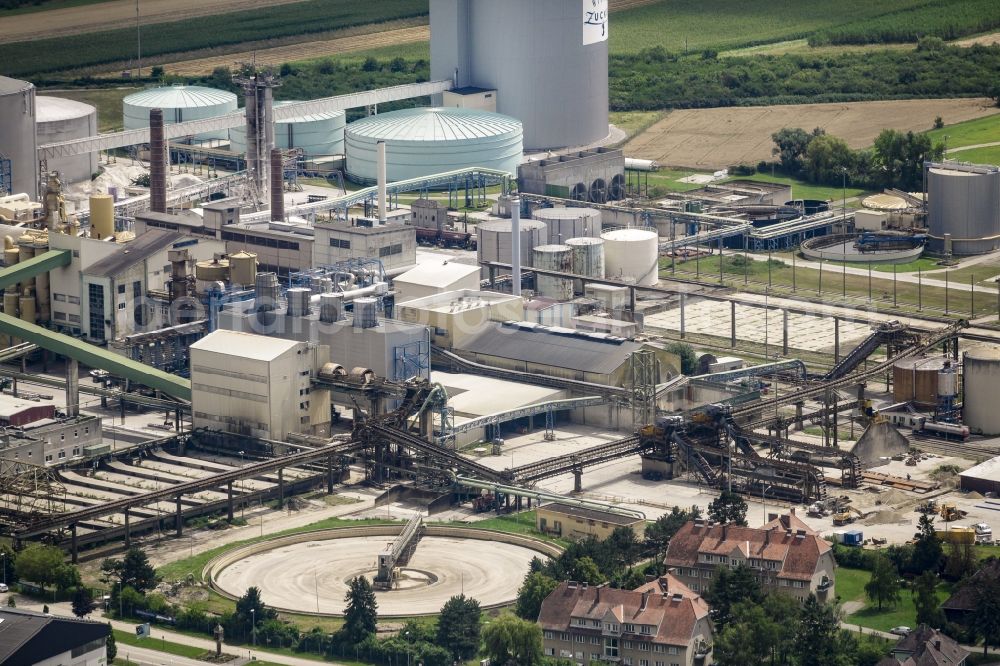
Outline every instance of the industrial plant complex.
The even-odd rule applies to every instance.
[[[994,547],[991,524],[1000,513],[1000,277],[986,268],[1000,250],[1000,166],[936,159],[921,163],[923,191],[888,190],[833,201],[805,198],[778,178],[692,176],[681,190],[651,193],[648,181],[662,166],[631,154],[609,116],[609,20],[606,0],[537,0],[429,0],[430,80],[299,101],[274,101],[278,71],[245,63],[233,74],[241,94],[199,85],[154,86],[123,97],[116,132],[100,133],[94,106],[38,92],[32,82],[0,76],[0,290],[0,533],[14,552],[42,543],[61,548],[67,563],[94,566],[136,544],[149,549],[157,566],[212,552],[159,589],[179,608],[196,597],[230,605],[253,588],[280,617],[341,618],[354,576],[371,578],[381,620],[435,615],[455,594],[477,599],[485,613],[518,605],[521,580],[577,543],[647,541],[656,554],[628,564],[636,578],[610,585],[567,572],[534,608],[545,656],[568,664],[712,665],[720,618],[707,600],[715,577],[748,567],[762,592],[833,604],[841,592],[839,550],[879,552],[918,539],[921,515],[934,515],[940,541]],[[102,648],[95,624],[34,613],[30,605],[0,612],[0,662],[66,664],[40,646],[47,640],[76,657]],[[657,518],[687,511],[667,542],[653,543]],[[723,500],[744,503],[740,520],[722,520],[708,507]],[[30,658],[6,653],[5,632],[23,633]],[[914,655],[942,638],[914,633]],[[149,623],[169,628],[177,618],[153,611]],[[379,111],[379,106],[415,100],[416,107]]]

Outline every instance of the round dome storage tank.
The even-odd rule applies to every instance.
[[[533,258],[532,267],[568,273],[572,271],[572,248],[566,245],[543,245],[534,247],[532,254]],[[535,281],[538,295],[560,301],[568,301],[574,299],[573,279],[566,279],[536,274]]]
[[[200,86],[175,85],[141,91],[125,97],[123,103],[124,126],[126,130],[145,128],[149,126],[149,111],[154,108],[162,108],[165,125],[216,117],[237,111],[238,107],[238,97],[231,92]],[[197,135],[196,139],[229,139],[227,129]]]
[[[97,132],[97,109],[91,105],[67,99],[47,96],[36,96],[37,143],[40,145],[95,136]],[[98,168],[98,153],[87,153],[71,157],[48,158],[47,169],[58,171],[64,183],[73,183],[90,180]]]
[[[572,266],[572,272],[578,275],[601,278],[605,278],[604,241],[600,238],[572,238],[565,243],[573,251]]]
[[[430,0],[431,31],[434,36],[431,54],[431,79],[437,80],[457,78],[456,86],[475,86],[496,89],[497,110],[525,122],[525,147],[540,149],[591,145],[609,135],[608,37],[608,0]]]
[[[539,221],[545,222],[549,229],[548,236],[553,243],[564,243],[572,238],[591,237],[599,237],[601,232],[601,210],[586,208],[539,208],[532,213],[532,218]]]
[[[246,287],[255,284],[257,269],[257,254],[245,251],[239,251],[229,256],[230,266],[230,281],[235,285]]]
[[[477,254],[479,262],[488,261],[510,264],[512,259],[511,226],[510,219],[488,221],[477,225]],[[533,256],[533,248],[548,244],[547,228],[544,223],[532,220],[519,220],[521,266],[530,266]]]
[[[490,112],[459,108],[415,108],[379,114],[349,124],[345,130],[346,170],[349,178],[357,183],[370,184],[376,181],[376,144],[383,140],[386,145],[387,177],[390,182],[422,177],[470,167],[483,167],[516,174],[523,152],[521,123],[513,118]]]
[[[939,374],[944,368],[947,360],[939,357],[929,358],[909,358],[898,361],[893,365],[893,395],[896,402],[912,401],[917,407],[936,407],[938,396]]]
[[[275,147],[286,150],[299,147],[308,157],[320,156],[339,155],[344,153],[344,132],[346,124],[346,117],[344,111],[331,111],[300,116],[274,121]],[[246,153],[246,126],[229,129],[230,150],[237,153]],[[291,101],[274,102],[275,108],[295,103]]]
[[[1000,412],[997,408],[996,397],[1000,392],[1000,348],[977,348],[963,354],[963,421],[969,428],[972,433],[986,435],[1000,435]]]
[[[643,229],[619,229],[602,234],[605,251],[605,273],[607,278],[620,279],[627,283],[632,283],[642,286],[654,286],[658,281],[658,236],[656,232]]]
[[[945,252],[944,235],[950,233],[952,241],[951,253],[955,255],[969,255],[986,253],[1000,247],[1000,167],[951,164],[932,167],[927,170],[928,204],[928,223],[930,239],[930,251],[938,253]]]
[[[11,163],[11,184],[6,184],[12,194],[26,193],[33,199],[37,196],[39,167],[36,155],[36,106],[35,87],[30,83],[0,76],[0,151]],[[4,192],[0,188],[0,196]]]

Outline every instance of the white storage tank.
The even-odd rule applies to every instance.
[[[658,281],[658,236],[656,232],[644,229],[628,228],[606,232],[600,237],[604,240],[606,277],[642,286],[654,286]]]
[[[1000,434],[1000,411],[997,407],[997,395],[1000,395],[1000,349],[994,347],[973,349],[963,354],[963,421],[973,434],[996,435]]]
[[[599,237],[601,233],[601,211],[597,209],[583,208],[540,208],[533,211],[532,218],[546,223],[549,228],[549,240],[555,243],[564,243],[572,238],[591,237]]]
[[[375,115],[349,124],[345,130],[346,170],[349,178],[357,183],[370,184],[376,181],[376,145],[383,140],[386,145],[387,177],[390,182],[422,177],[470,167],[483,167],[515,174],[523,152],[521,123],[516,119],[490,112],[461,108],[412,108]]]
[[[344,132],[346,124],[346,117],[344,111],[328,111],[274,121],[275,147],[286,150],[294,148],[300,148],[307,157],[338,155],[344,154]],[[246,125],[229,129],[230,150],[237,153],[246,153]],[[273,103],[276,108],[296,103],[292,101],[282,101]]]
[[[558,244],[535,246],[532,253],[532,267],[568,273],[572,271],[572,250],[569,246]],[[536,292],[541,296],[561,301],[571,301],[574,295],[573,280],[536,274],[535,278]]]
[[[11,183],[0,183],[0,197],[4,188],[8,189],[10,194],[27,194],[33,199],[37,198],[39,169],[36,154],[36,105],[35,88],[32,83],[0,76],[0,151],[11,163]]]
[[[145,90],[125,97],[123,101],[124,126],[126,130],[145,128],[149,126],[149,110],[156,108],[163,109],[164,125],[216,117],[237,111],[238,107],[238,98],[232,92],[199,86],[175,85]],[[228,139],[228,130],[212,131],[195,136],[200,140],[215,139],[224,140]]]
[[[45,96],[36,96],[36,127],[37,143],[41,145],[76,139],[91,137],[97,135],[97,109],[91,105],[64,98]],[[47,169],[58,171],[63,183],[73,183],[90,180],[98,168],[98,153],[89,153],[70,157],[50,158],[47,164]]]
[[[605,270],[604,241],[600,238],[582,237],[584,238],[571,238],[564,243],[572,249],[572,261],[573,273],[590,277],[605,278]]]
[[[512,257],[512,244],[511,219],[488,221],[477,225],[477,254],[479,262],[488,261],[510,264]],[[530,266],[533,256],[533,248],[548,244],[547,228],[545,224],[537,221],[529,220],[520,220],[519,226],[520,232],[520,257],[522,266]]]

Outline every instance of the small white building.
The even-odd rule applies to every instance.
[[[420,263],[415,267],[393,279],[394,288],[397,294],[395,301],[399,304],[437,294],[463,290],[478,291],[480,286],[479,266],[459,263],[446,260]]]
[[[193,428],[204,428],[255,437],[283,440],[289,433],[328,434],[330,415],[329,392],[311,392],[311,377],[319,360],[316,347],[300,342],[233,331],[217,330],[190,346]]]
[[[521,297],[497,292],[483,292],[465,289],[430,295],[397,305],[397,316],[400,320],[429,327],[433,344],[448,349],[460,345],[470,338],[477,335],[493,322],[518,321],[524,318],[524,305]]]

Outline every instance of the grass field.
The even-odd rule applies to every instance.
[[[149,638],[139,638],[133,633],[121,630],[113,629],[119,655],[125,656],[128,646],[135,646],[158,651],[186,658],[198,658],[207,651],[203,648]]]
[[[944,128],[934,129],[928,132],[929,136],[936,142],[945,142],[948,149],[1000,141],[1000,111],[983,117],[954,124],[947,124]],[[948,119],[944,118],[945,122],[948,123]]]
[[[900,591],[900,602],[894,606],[886,606],[881,610],[874,606],[869,606],[865,597],[864,586],[870,578],[870,572],[862,570],[838,567],[836,571],[836,593],[842,602],[851,601],[863,602],[867,605],[860,610],[846,616],[845,621],[868,628],[885,631],[897,626],[916,627],[916,613],[911,592],[908,588]],[[937,588],[938,601],[945,601],[952,593],[952,584],[943,581]]]
[[[56,96],[71,99],[92,105],[98,110],[98,131],[102,133],[122,129],[123,115],[122,99],[140,89],[131,87],[118,87],[116,88],[86,89],[73,89],[50,91],[40,89],[39,94]]]
[[[948,158],[965,162],[980,164],[1000,165],[1000,146],[992,146],[959,151],[948,154]]]
[[[729,177],[717,183],[723,183],[733,180],[752,180],[762,182],[786,184],[792,186],[793,198],[828,200],[836,202],[843,198],[844,192],[843,188],[814,185],[795,178],[783,176],[772,176],[768,174],[756,174],[749,177]],[[648,175],[648,182],[651,187],[655,186],[673,192],[682,192],[694,190],[703,187],[701,184],[680,182],[680,179],[696,174],[705,172],[694,170],[668,169],[661,169]],[[855,198],[865,193],[863,189],[848,187],[846,191],[847,198]],[[643,174],[643,181],[647,177]]]
[[[0,9],[0,20],[7,17],[59,9],[83,6],[106,1],[104,0],[48,0],[37,4],[32,4],[12,9]]]

